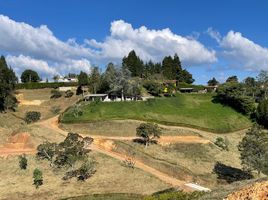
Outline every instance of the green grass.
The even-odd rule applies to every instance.
[[[212,102],[212,96],[208,94],[179,94],[175,97],[169,98],[156,98],[155,100],[144,102],[128,102],[94,103],[82,105],[83,115],[77,118],[73,118],[72,109],[70,109],[61,117],[61,122],[66,123],[72,123],[96,121],[111,120],[133,119],[145,121],[150,121],[162,124],[171,125],[180,125],[202,129],[220,133],[229,132],[246,128],[248,128],[251,124],[250,120],[246,117],[229,107],[226,107],[220,104],[216,104]]]

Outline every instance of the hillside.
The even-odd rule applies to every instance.
[[[89,103],[83,103],[81,109],[83,113],[82,115],[76,118],[73,115],[73,108],[64,113],[61,119],[61,122],[66,123],[72,123],[85,122],[109,120],[135,119],[145,121],[150,121],[162,124],[171,125],[181,125],[221,133],[234,131],[250,127],[251,122],[247,117],[240,114],[228,107],[218,104],[212,102],[212,95],[206,94],[177,94],[176,97],[168,98],[157,98],[144,102],[119,102],[103,103],[99,102]]]

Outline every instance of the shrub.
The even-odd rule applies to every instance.
[[[229,145],[227,139],[223,139],[222,137],[217,137],[215,142],[213,143],[222,149],[228,151],[229,150],[228,145]]]
[[[41,117],[41,113],[36,111],[30,111],[26,113],[25,117],[25,121],[27,124],[38,121],[38,119],[39,121]]]
[[[146,84],[145,82],[143,86],[148,92],[148,93],[154,96],[160,96],[160,95],[162,92],[163,87],[162,86],[160,83],[154,82],[146,82]]]
[[[61,110],[60,106],[54,106],[49,110],[54,114],[59,114]]]
[[[78,169],[69,171],[65,173],[65,177],[64,175],[63,180],[66,180],[70,179],[74,177],[76,177],[78,181],[84,181],[89,178],[96,172],[95,167],[95,161],[91,160],[92,161],[87,160],[89,161],[85,161]]]
[[[67,90],[65,93],[65,98],[69,98],[73,96],[74,94],[75,93],[70,90]]]
[[[54,90],[51,90],[51,97],[49,98],[53,99],[60,98],[62,95],[60,91],[56,89],[52,89]]]
[[[33,173],[33,180],[34,178],[33,182],[33,186],[34,184],[37,190],[39,187],[39,186],[43,185],[43,180],[42,171],[36,168]]]
[[[27,159],[25,155],[20,155],[19,158],[19,163],[20,169],[26,170],[27,168]]]

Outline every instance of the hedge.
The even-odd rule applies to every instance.
[[[65,87],[78,86],[78,83],[76,82],[59,82],[43,83],[34,82],[30,83],[19,83],[15,85],[15,89],[37,89],[52,88]]]

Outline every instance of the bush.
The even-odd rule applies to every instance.
[[[152,81],[144,83],[143,87],[148,91],[148,93],[154,96],[160,96],[160,95],[162,92],[163,88],[161,84],[156,82],[150,82]]]
[[[25,155],[20,155],[19,158],[19,163],[20,169],[26,170],[27,168],[27,159]]]
[[[227,139],[223,139],[222,137],[217,137],[215,142],[214,143],[214,144],[224,150],[228,151],[229,150],[228,145],[229,145]]]
[[[54,90],[51,90],[51,97],[49,98],[53,99],[60,98],[62,95],[60,91],[56,89],[52,89]]]
[[[73,96],[74,94],[75,93],[70,90],[67,90],[65,93],[65,98],[69,98]]]
[[[59,114],[61,110],[60,106],[54,106],[49,110],[54,114]]]
[[[122,164],[125,168],[126,167],[134,169],[135,165],[135,160],[133,158],[129,157],[127,157],[123,162],[122,160]]]
[[[36,111],[30,111],[26,113],[25,117],[25,121],[27,124],[38,121],[38,119],[39,121],[41,117],[41,113]]]
[[[39,186],[43,185],[43,180],[42,171],[36,168],[33,173],[33,180],[34,178],[33,182],[33,186],[34,184],[37,190],[39,187]]]
[[[196,200],[203,196],[205,193],[206,192],[202,192],[194,191],[196,192],[191,192],[175,191],[171,190],[169,191],[165,191],[156,193],[152,195],[146,197],[142,200]]]
[[[84,181],[89,178],[96,172],[95,167],[95,161],[85,161],[78,169],[69,171],[65,173],[65,177],[64,175],[63,180],[67,180],[72,178],[75,177],[76,177],[78,181]]]

